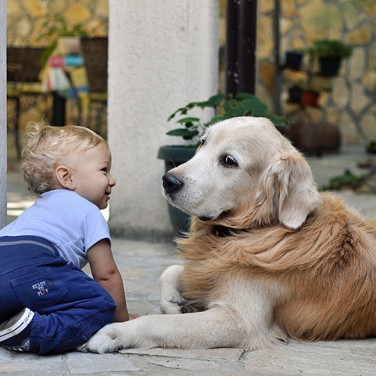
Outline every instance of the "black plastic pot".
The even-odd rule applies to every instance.
[[[321,76],[328,77],[333,77],[338,75],[340,69],[342,58],[340,57],[330,57],[332,56],[324,57],[323,56],[319,58],[319,63],[320,69],[319,73]]]
[[[165,172],[167,172],[173,168],[178,166],[186,162],[194,156],[196,149],[182,146],[160,146],[158,153],[157,158],[165,161]],[[170,218],[174,231],[176,235],[181,236],[185,232],[189,232],[190,220],[190,216],[184,212],[176,208],[168,203],[168,209]]]
[[[299,52],[295,51],[287,51],[285,57],[285,62],[284,67],[287,68],[296,70],[300,70],[301,68],[303,56],[303,54]]]
[[[297,86],[293,86],[288,89],[288,94],[289,94],[288,98],[288,102],[291,103],[300,104],[303,91],[303,90],[301,87]]]

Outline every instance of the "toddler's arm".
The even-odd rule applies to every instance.
[[[117,305],[114,316],[114,322],[129,321],[129,316],[127,308],[122,278],[114,260],[108,239],[103,239],[94,245],[88,250],[87,255],[91,270],[94,280],[110,293]]]

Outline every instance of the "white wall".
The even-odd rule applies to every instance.
[[[7,140],[6,113],[6,0],[0,0],[0,228],[6,225],[6,209],[7,187],[6,170],[7,172]]]
[[[111,215],[110,226],[113,235],[135,238],[157,239],[172,235],[172,228],[168,219],[167,204],[161,193],[161,178],[164,172],[164,162],[156,158],[159,145],[177,142],[164,134],[175,125],[167,122],[167,118],[175,109],[195,100],[204,100],[217,91],[219,0],[110,0],[109,61],[109,137],[113,158],[113,175],[118,180],[111,199]]]

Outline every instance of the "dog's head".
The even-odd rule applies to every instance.
[[[236,228],[257,227],[279,222],[287,227],[295,229],[301,226],[310,212],[318,205],[320,198],[309,165],[298,151],[282,136],[271,122],[267,118],[241,117],[223,121],[210,127],[194,157],[189,161],[169,171],[163,178],[164,194],[172,204],[191,215],[196,216],[200,219]]]

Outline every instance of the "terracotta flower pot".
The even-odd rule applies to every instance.
[[[331,153],[336,152],[340,149],[341,139],[338,127],[334,125],[326,123],[312,123],[296,122],[289,124],[286,136],[292,141],[295,147],[296,147],[307,155],[314,156],[320,156],[324,153]]]
[[[301,97],[301,103],[303,106],[307,106],[318,107],[318,105],[319,93],[315,91],[311,90],[304,90]]]

